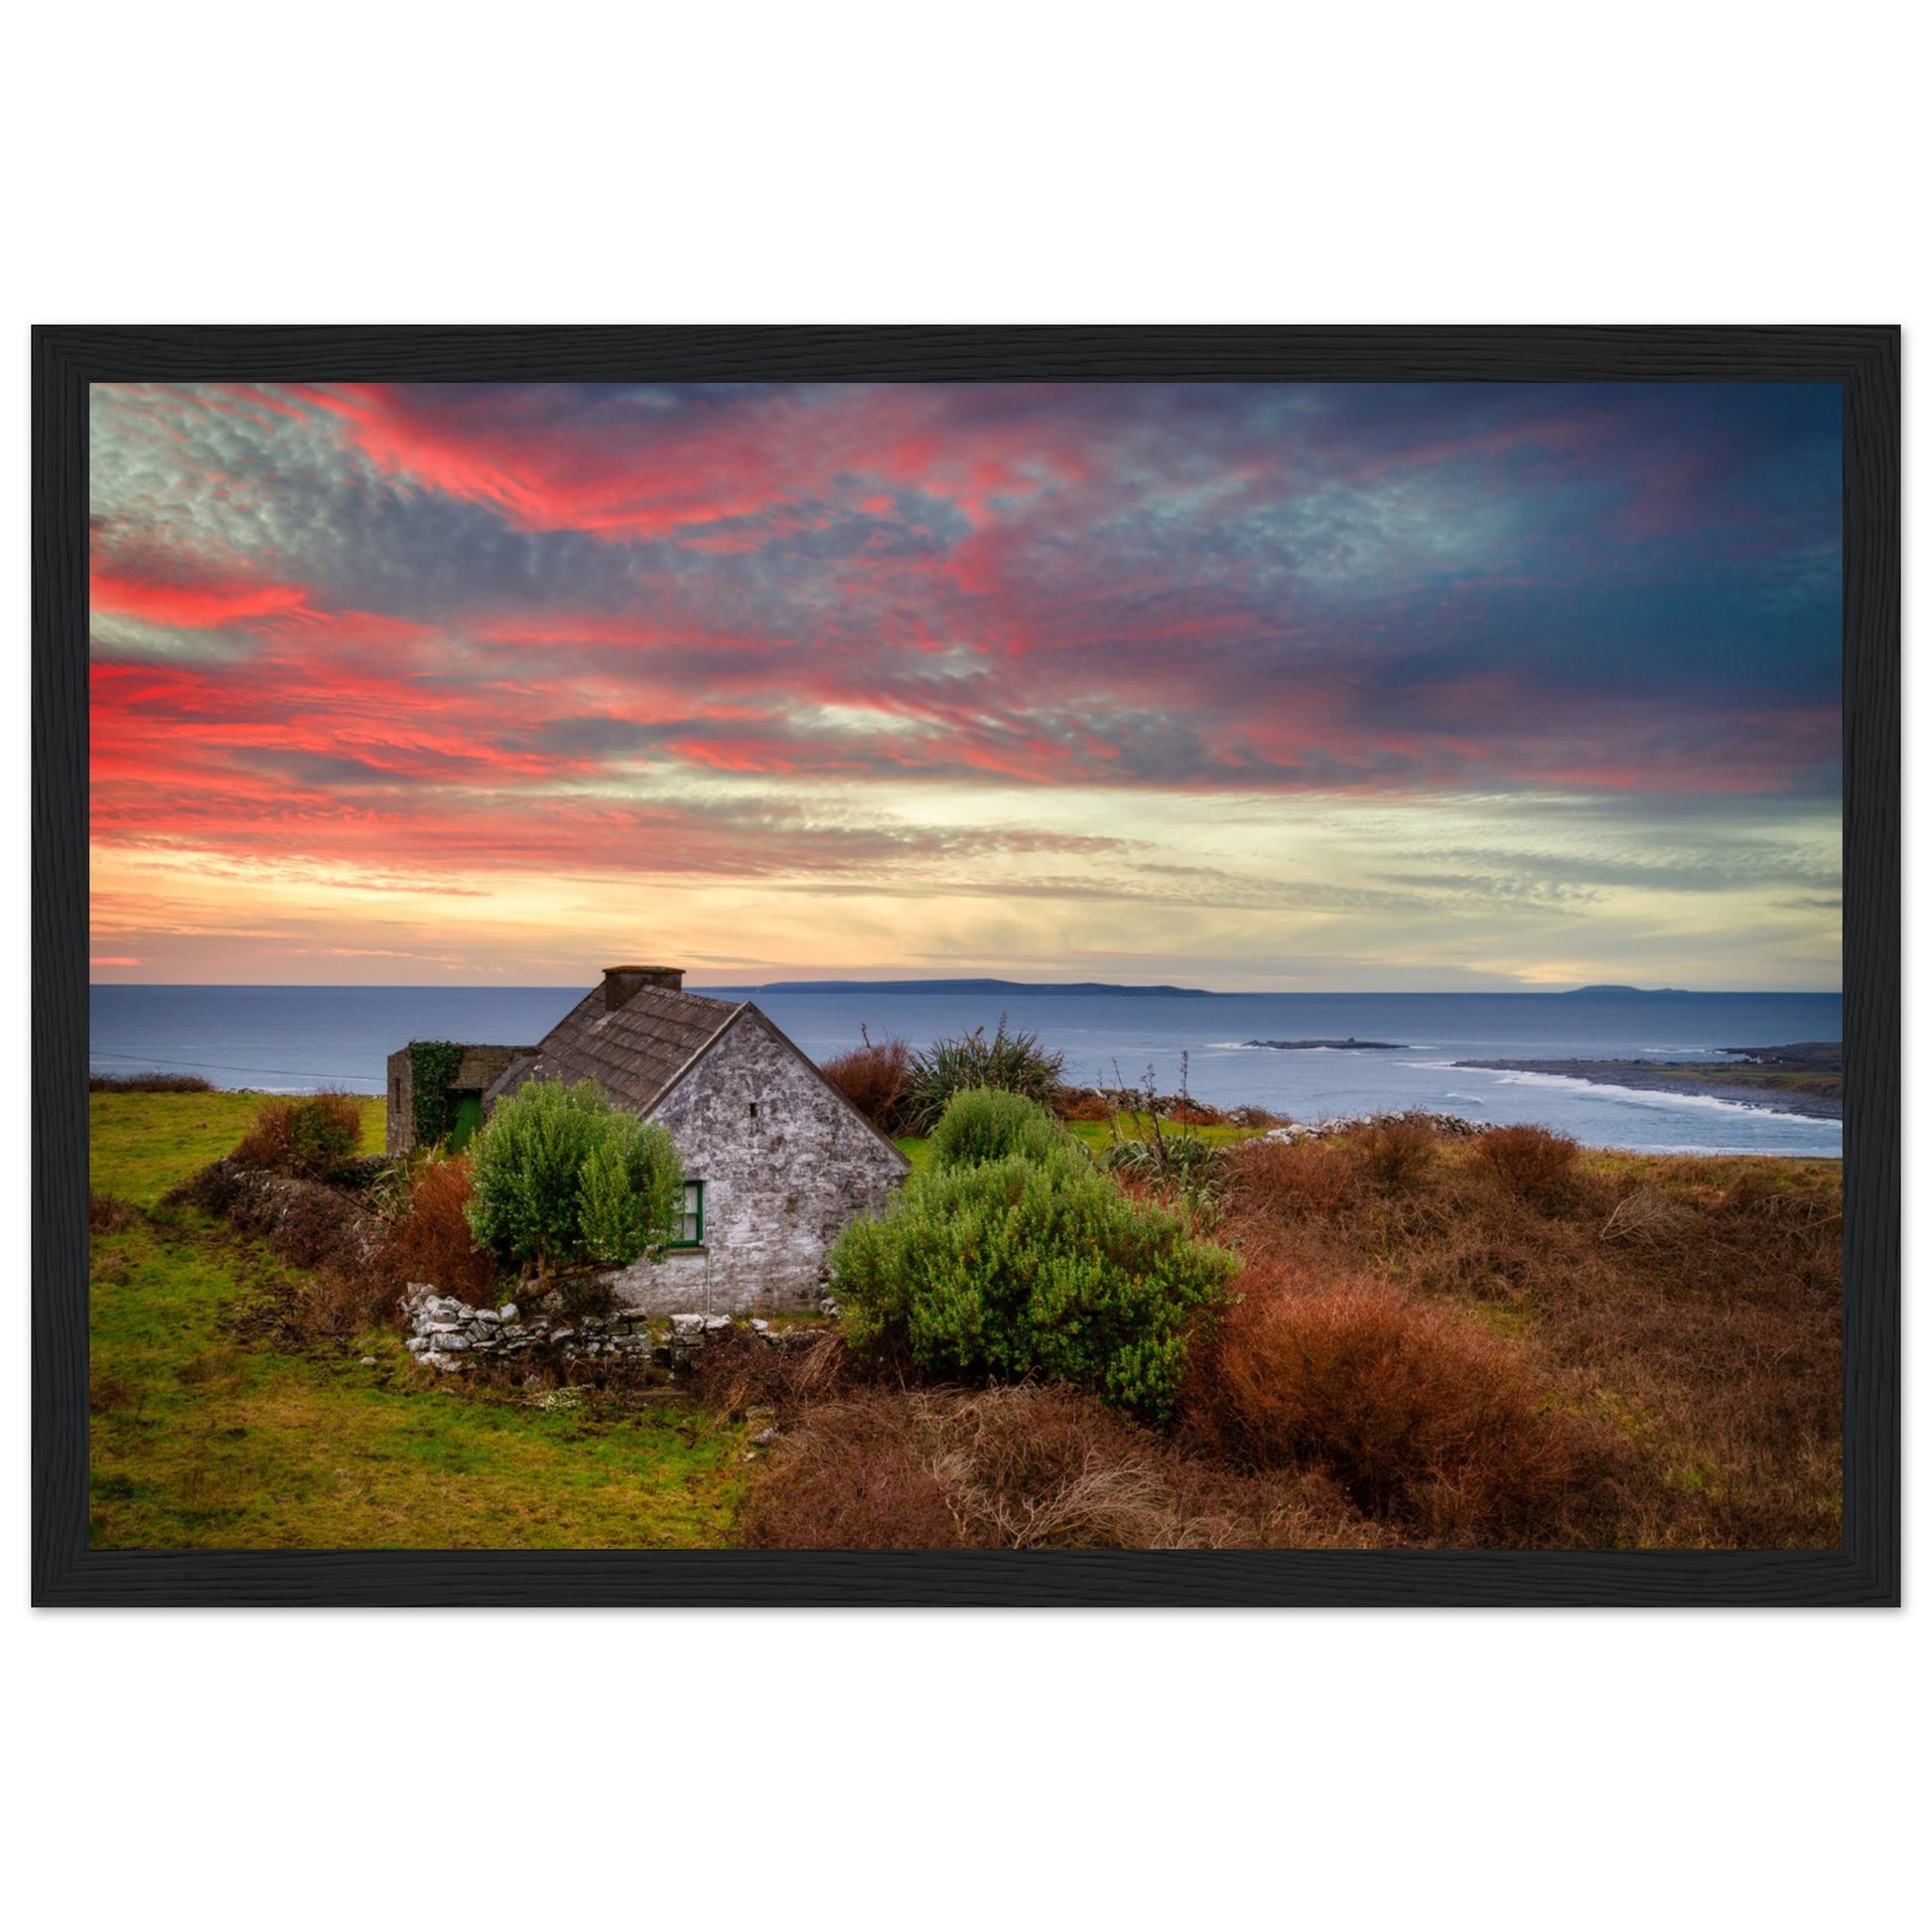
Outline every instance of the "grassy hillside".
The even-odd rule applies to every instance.
[[[1392,1126],[1292,1148],[1232,1128],[1203,1131],[1227,1156],[1215,1189],[1188,1207],[1243,1258],[1238,1310],[1201,1363],[1186,1427],[1161,1437],[1067,1391],[932,1391],[855,1383],[842,1366],[813,1391],[772,1384],[773,1360],[747,1336],[746,1390],[495,1391],[418,1369],[390,1328],[302,1345],[254,1315],[309,1280],[198,1209],[162,1203],[169,1188],[236,1144],[259,1102],[246,1094],[92,1095],[92,1539],[116,1547],[713,1547],[739,1542],[928,1547],[938,1542],[1265,1543],[1286,1547],[1518,1540],[1675,1548],[1826,1546],[1839,1540],[1841,1169],[1834,1161],[1642,1157],[1501,1144]],[[1479,1496],[1519,1478],[1526,1447],[1591,1469],[1588,1503],[1508,1528]],[[1284,1376],[1302,1382],[1288,1458],[1270,1461],[1264,1426]],[[783,1424],[776,1452],[752,1451],[755,1406]],[[363,1148],[380,1146],[381,1100],[363,1106]],[[1311,1383],[1311,1349],[1330,1348],[1330,1382]],[[1097,1152],[1109,1139],[1104,1121],[1072,1129]],[[1246,1372],[1247,1408],[1236,1415],[1224,1395]],[[927,1144],[900,1142],[920,1168]],[[1568,1475],[1544,1480],[1561,1503]]]
[[[146,1209],[154,1206],[164,1192],[203,1166],[229,1152],[245,1133],[263,1099],[256,1093],[212,1091],[198,1093],[91,1093],[89,1100],[90,1188],[96,1192],[111,1193]],[[363,1100],[362,1152],[380,1152],[384,1144],[384,1100],[378,1095]]]
[[[97,1547],[686,1547],[725,1540],[743,1477],[743,1435],[677,1394],[554,1401],[454,1392],[428,1383],[392,1332],[374,1330],[342,1349],[297,1353],[236,1335],[250,1307],[272,1297],[289,1273],[263,1250],[189,1208],[116,1214],[107,1208],[90,1240],[91,1542]],[[232,1094],[100,1094],[91,1097],[92,1190],[152,1210],[169,1187],[234,1145],[252,1117],[258,1097]],[[380,1149],[382,1102],[365,1106],[364,1149]]]

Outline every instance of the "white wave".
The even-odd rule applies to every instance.
[[[1791,1113],[1709,1096],[1625,1087],[1565,1076],[1523,1071],[1503,1071],[1498,1076],[1502,1083],[1571,1091],[1581,1098],[1665,1104],[1717,1110],[1727,1115],[1746,1114],[1769,1120],[1797,1122],[1822,1130],[1835,1129],[1842,1133],[1842,1123],[1809,1115]]]
[[[1674,1155],[1717,1157],[1751,1157],[1771,1159],[1798,1159],[1831,1160],[1843,1159],[1841,1152],[1802,1147],[1773,1147],[1703,1143],[1671,1144],[1631,1144],[1604,1142],[1588,1144],[1603,1151],[1655,1156]]]

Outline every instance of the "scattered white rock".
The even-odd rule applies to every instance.
[[[1262,1138],[1269,1141],[1292,1144],[1328,1139],[1370,1128],[1403,1122],[1425,1127],[1448,1136],[1459,1138],[1473,1136],[1483,1131],[1480,1125],[1458,1116],[1413,1110],[1405,1113],[1388,1112],[1365,1116],[1335,1117],[1312,1122],[1294,1122],[1269,1130]]]

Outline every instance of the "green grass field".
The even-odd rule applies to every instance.
[[[192,1209],[163,1209],[91,1238],[90,1342],[92,1503],[89,1540],[96,1547],[462,1548],[713,1546],[726,1540],[746,1467],[743,1428],[723,1427],[677,1391],[552,1403],[451,1387],[416,1366],[392,1331],[372,1330],[343,1351],[293,1353],[234,1337],[235,1318],[284,1273],[268,1253]],[[236,1143],[259,1097],[231,1094],[99,1094],[91,1097],[90,1186],[152,1211],[168,1188]],[[366,1106],[363,1149],[380,1149],[382,1101]]]
[[[263,1098],[260,1094],[210,1091],[206,1093],[92,1093],[89,1098],[90,1186],[151,1209],[171,1186],[229,1151],[243,1136]],[[385,1105],[378,1095],[364,1101],[362,1152],[382,1150]]]
[[[1672,1069],[1684,1078],[1712,1086],[1800,1093],[1827,1098],[1843,1099],[1843,1075],[1839,1072],[1751,1067],[1718,1066],[1699,1068],[1685,1067]]]
[[[1261,1130],[1229,1126],[1179,1128],[1164,1124],[1164,1132],[1172,1138],[1186,1137],[1199,1139],[1211,1146],[1219,1147],[1253,1137]],[[1115,1136],[1106,1121],[1063,1122],[1069,1132],[1096,1157],[1103,1154]],[[908,1158],[914,1172],[922,1171],[928,1163],[928,1143],[923,1137],[898,1137],[896,1144]],[[1122,1113],[1114,1124],[1121,1139],[1134,1139],[1146,1133],[1146,1115],[1142,1116],[1138,1125],[1132,1116]]]

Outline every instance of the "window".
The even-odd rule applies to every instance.
[[[700,1180],[689,1180],[684,1183],[682,1212],[678,1232],[671,1246],[696,1246],[702,1244],[704,1237],[704,1182]]]

